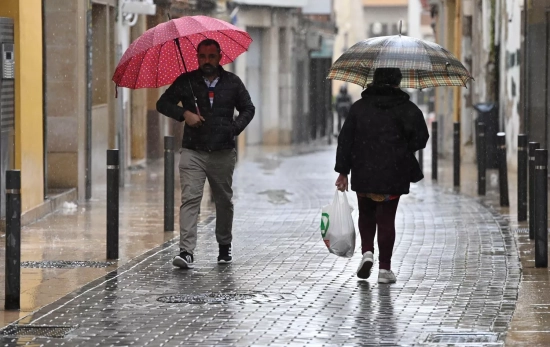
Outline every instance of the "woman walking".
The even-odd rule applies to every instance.
[[[417,106],[409,100],[409,95],[399,88],[402,76],[399,68],[379,68],[375,71],[373,81],[362,94],[362,98],[353,104],[338,137],[335,171],[340,174],[335,184],[340,191],[348,190],[348,175],[351,170],[351,189],[357,193],[359,209],[359,227],[363,255],[357,273],[358,278],[369,279],[374,260],[374,240],[378,227],[379,270],[378,283],[396,283],[396,278],[391,269],[391,261],[395,239],[395,218],[400,196],[409,193],[410,182],[418,182],[424,177],[413,153],[425,147],[429,137],[423,114]]]

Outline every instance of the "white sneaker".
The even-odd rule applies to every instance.
[[[384,284],[395,283],[396,281],[396,277],[392,271],[390,270],[380,269],[379,272],[378,279],[378,283],[386,283]]]
[[[362,279],[366,279],[369,278],[373,264],[373,253],[369,251],[368,251],[363,254],[363,255],[362,259],[359,265],[357,272],[357,276]]]

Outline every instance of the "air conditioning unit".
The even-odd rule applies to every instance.
[[[188,0],[190,7],[194,10],[207,11],[211,11],[217,8],[217,1],[215,0]]]
[[[156,15],[156,5],[149,2],[143,1],[124,1],[121,7],[123,13],[140,14],[149,15]]]

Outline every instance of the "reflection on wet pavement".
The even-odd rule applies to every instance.
[[[61,267],[21,268],[21,312],[0,311],[0,323],[4,325],[62,297],[80,287],[114,270],[117,266],[125,263],[150,249],[179,236],[179,231],[163,232],[163,166],[161,162],[151,163],[146,170],[133,170],[129,172],[126,186],[120,190],[120,243],[119,260],[106,267],[89,267],[79,268]],[[31,225],[22,228],[21,261],[42,264],[47,261],[64,262],[106,262],[106,191],[104,186],[93,191],[92,200],[80,203],[67,203],[58,211]],[[178,220],[179,192],[179,176],[176,172],[175,190],[174,195],[176,220],[175,229],[179,230]],[[201,204],[201,218],[205,218],[213,212],[213,206],[206,197]],[[5,249],[0,248],[0,281],[4,282]],[[205,190],[205,196],[209,195],[208,185]],[[2,294],[0,305],[4,307]]]
[[[234,262],[229,265],[218,265],[214,218],[204,218],[200,226],[195,269],[190,271],[174,268],[170,262],[178,243],[172,239],[107,274],[110,269],[25,269],[31,271],[58,271],[61,277],[68,271],[103,273],[97,280],[26,317],[21,323],[79,326],[61,341],[72,346],[91,344],[144,346],[149,345],[259,345],[353,345],[420,346],[425,341],[452,337],[435,334],[448,333],[473,333],[489,337],[506,332],[515,307],[521,273],[513,235],[502,227],[495,214],[471,199],[425,183],[412,186],[413,195],[402,198],[396,221],[398,230],[392,266],[397,275],[397,283],[390,285],[378,284],[376,268],[368,281],[358,280],[354,273],[361,258],[358,253],[352,258],[339,258],[327,252],[319,231],[320,208],[333,199],[335,174],[332,169],[334,148],[286,157],[272,175],[264,175],[261,167],[254,160],[242,160],[235,171],[234,185],[236,193],[233,250]],[[146,229],[156,224],[146,219],[135,227],[138,240],[146,239]],[[134,251],[128,244],[134,235],[132,227],[124,239],[125,258]],[[140,217],[129,210],[125,215],[127,225]],[[37,337],[31,343],[49,345],[57,342]],[[285,197],[286,203],[270,202],[270,193],[277,198]],[[150,231],[150,239],[160,241],[159,231]],[[349,200],[357,212],[357,199],[350,193]],[[184,302],[158,301],[166,296]],[[147,204],[136,200],[144,215]],[[162,229],[161,217],[157,217],[158,230]]]
[[[273,204],[283,204],[291,202],[292,201],[287,198],[287,195],[291,195],[293,193],[290,193],[285,190],[270,190],[266,191],[260,192],[257,194],[263,195],[267,195],[268,199],[269,202]]]

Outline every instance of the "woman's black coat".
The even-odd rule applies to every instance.
[[[409,95],[400,89],[389,86],[369,86],[362,94],[362,98],[353,104],[343,126],[338,138],[335,171],[345,175],[351,173],[351,190],[362,193],[391,194],[408,194],[411,182],[417,182],[423,178],[419,165],[413,153],[425,147],[429,137],[428,131],[422,112],[413,102],[409,101]]]

